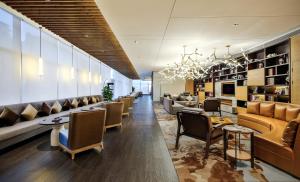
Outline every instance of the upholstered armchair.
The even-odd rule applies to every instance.
[[[71,113],[70,116],[69,129],[62,129],[59,134],[59,146],[65,151],[71,154],[72,161],[75,157],[75,154],[84,151],[95,148],[99,149],[103,149],[103,139],[105,119],[106,111],[103,109],[99,109],[85,112]]]
[[[130,99],[129,109],[132,109],[134,100],[135,100],[135,97],[131,96],[127,96],[125,97]]]
[[[122,102],[113,102],[105,104],[106,110],[106,114],[105,129],[113,127],[122,127],[122,116],[124,105],[124,103]]]
[[[122,115],[124,116],[128,115],[126,116],[129,116],[129,111],[130,101],[131,103],[130,98],[120,98],[119,101],[124,103],[124,106]]]
[[[219,115],[222,116],[221,109],[221,103],[220,99],[214,98],[209,98],[205,100],[203,106],[205,112],[219,112]]]
[[[221,125],[217,125],[213,126],[209,118],[199,109],[199,112],[195,109],[191,110],[181,110],[183,111],[177,113],[177,118],[178,124],[176,142],[176,149],[178,149],[179,140],[182,135],[188,136],[206,142],[205,158],[209,157],[208,156],[209,150],[210,145],[211,145],[217,142],[222,139],[222,130]],[[182,128],[183,130],[180,129]]]

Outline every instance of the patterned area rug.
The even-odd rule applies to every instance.
[[[189,137],[183,136],[181,137],[179,143],[179,149],[175,150],[175,142],[177,127],[177,120],[175,115],[171,115],[166,112],[161,104],[155,103],[154,106],[154,110],[158,121],[163,133],[168,149],[179,178],[181,182],[215,181],[233,182],[248,181],[258,181],[262,182],[271,181],[298,181],[298,180],[281,171],[258,160],[255,161],[255,167],[253,170],[250,166],[250,162],[239,162],[237,168],[234,167],[234,161],[224,161],[223,156],[223,141],[211,146],[208,159],[204,159],[205,143],[201,141]],[[234,120],[236,120],[236,116],[226,114]],[[247,138],[244,138],[244,142],[247,142]],[[247,148],[247,143],[243,144]]]

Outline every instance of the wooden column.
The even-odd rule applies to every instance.
[[[295,104],[300,104],[300,90],[299,92],[300,86],[300,35],[297,35],[292,37],[291,38],[291,77],[290,82],[291,80],[291,102]]]

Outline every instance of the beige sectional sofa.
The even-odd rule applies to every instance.
[[[11,126],[1,127],[0,128],[0,150],[29,138],[47,131],[51,129],[51,127],[42,125],[39,125],[39,122],[44,119],[46,118],[44,117],[38,117],[33,120],[29,121],[20,121],[20,119],[18,119],[17,123]],[[66,111],[62,111],[62,112],[56,114],[52,114],[45,117],[53,118],[61,116],[68,115],[72,112],[78,111],[82,109],[91,108],[89,107],[97,106],[102,104],[102,102],[99,102],[94,104],[90,104],[86,106],[80,107]],[[0,114],[4,108],[4,107],[8,107],[9,108],[13,111],[18,114],[20,114],[29,103],[21,103],[23,104],[19,104],[4,106],[0,106]],[[39,109],[41,106],[43,102],[45,102],[51,105],[56,101],[54,100],[50,101],[45,101],[39,102],[31,103],[35,108]],[[60,99],[62,100],[57,100],[59,101],[62,106],[63,102],[67,99]],[[74,98],[69,98],[72,99]]]

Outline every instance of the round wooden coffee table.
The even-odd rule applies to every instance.
[[[228,125],[223,127],[223,131],[224,153],[224,160],[227,160],[227,156],[234,158],[235,160],[236,165],[234,166],[237,166],[237,161],[240,160],[250,161],[251,163],[251,167],[254,168],[254,140],[253,142],[254,136],[254,132],[252,129],[245,127],[237,125]],[[242,134],[246,134],[250,135],[250,151],[245,151],[241,146],[241,140],[240,135]],[[228,133],[233,133],[234,135],[234,148],[232,149],[228,149]]]

